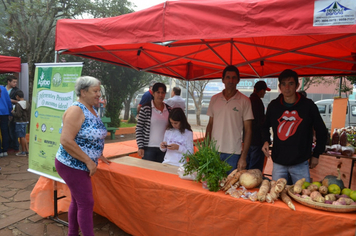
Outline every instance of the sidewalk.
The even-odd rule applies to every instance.
[[[68,227],[47,218],[42,218],[30,209],[30,194],[36,183],[39,177],[38,175],[31,173],[27,171],[28,165],[28,157],[19,157],[12,153],[9,156],[0,158],[0,185],[0,236],[12,236],[16,235],[35,236],[47,235],[56,236],[66,236],[68,233]],[[94,213],[94,230],[96,236],[130,236],[105,218],[99,215]],[[67,221],[67,212],[59,216],[60,219]]]

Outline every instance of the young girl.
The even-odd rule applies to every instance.
[[[178,166],[181,164],[180,161],[184,153],[194,153],[193,142],[193,135],[191,127],[187,120],[186,116],[181,108],[173,108],[169,114],[168,122],[168,126],[164,136],[163,142],[160,145],[161,151],[166,152],[163,163]]]

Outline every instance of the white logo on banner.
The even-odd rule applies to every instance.
[[[313,26],[322,26],[343,25],[356,25],[356,0],[340,0],[336,1],[324,0],[319,1],[314,1],[314,17]]]

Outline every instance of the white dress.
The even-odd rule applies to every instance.
[[[179,130],[171,128],[173,129],[166,130],[164,137],[163,142],[167,142],[167,145],[174,144],[180,145],[178,150],[171,150],[164,148],[165,149],[160,148],[162,152],[166,152],[163,163],[178,166],[182,163],[179,162],[184,154],[188,152],[191,153],[195,152],[194,151],[193,142],[193,132],[186,129],[184,133],[181,133]]]

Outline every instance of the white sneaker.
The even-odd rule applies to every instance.
[[[16,156],[26,156],[28,155],[24,152],[20,152],[16,153]]]
[[[0,157],[3,157],[4,156],[3,153],[0,153]]]
[[[8,153],[6,152],[1,153],[3,154],[3,158],[4,157],[8,156]]]

